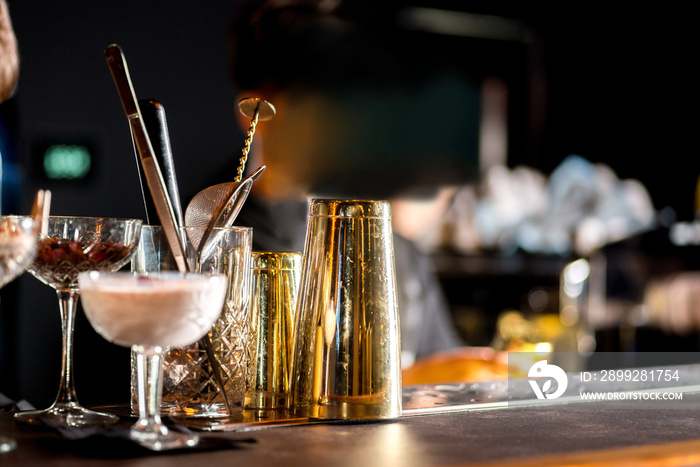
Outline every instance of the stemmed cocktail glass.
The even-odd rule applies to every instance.
[[[36,221],[32,217],[22,216],[0,216],[0,288],[7,284],[24,271],[34,258],[36,251],[39,229]],[[4,436],[0,436],[0,453],[10,451],[16,446],[16,442],[12,439]]]
[[[47,233],[41,235],[36,257],[28,269],[31,274],[56,290],[60,306],[62,330],[62,369],[59,389],[56,401],[47,409],[15,413],[15,420],[31,423],[51,422],[74,426],[96,425],[117,422],[119,417],[86,409],[79,404],[76,396],[73,375],[73,334],[77,303],[79,298],[78,273],[88,271],[116,271],[130,261],[140,236],[142,220],[105,218],[50,216]]]
[[[139,419],[130,429],[131,438],[149,449],[160,451],[197,445],[198,436],[168,430],[159,416],[162,393],[162,363],[167,347],[181,347],[198,341],[209,331],[221,313],[227,289],[227,280],[224,275],[169,272],[133,273],[106,273],[91,272],[79,274],[79,280],[84,310],[88,319],[97,332],[109,341],[121,346],[130,347],[137,355]]]

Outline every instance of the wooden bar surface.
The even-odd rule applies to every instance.
[[[378,422],[350,422],[273,427],[241,432],[202,433],[211,439],[228,441],[243,440],[237,447],[207,451],[151,454],[132,450],[124,440],[67,440],[48,430],[14,424],[7,413],[0,414],[0,429],[18,440],[18,450],[0,455],[0,466],[59,465],[65,466],[82,465],[110,466],[114,465],[183,466],[201,465],[298,466],[306,467],[325,466],[487,466],[506,465],[520,467],[566,465],[572,466],[665,465],[683,466],[700,464],[700,393],[684,393],[683,400],[635,403],[603,402],[468,411],[404,417],[396,421]]]

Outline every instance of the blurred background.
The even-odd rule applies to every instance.
[[[590,271],[603,271],[592,300],[618,295],[623,311],[610,312],[612,299],[584,324],[602,349],[628,349],[632,346],[684,344],[683,349],[697,349],[696,321],[691,309],[685,324],[650,326],[657,331],[646,338],[652,319],[638,309],[650,292],[651,277],[631,278],[628,270],[647,271],[662,263],[664,272],[675,274],[696,268],[695,199],[700,166],[691,126],[697,95],[692,64],[690,14],[670,7],[644,8],[513,5],[509,2],[413,1],[390,3],[399,24],[427,40],[411,42],[415,69],[427,66],[423,56],[440,56],[440,64],[469,78],[416,100],[423,124],[412,121],[411,134],[426,132],[420,144],[444,145],[449,186],[447,208],[431,218],[430,226],[404,230],[433,257],[457,326],[465,344],[505,346],[510,339],[528,339],[517,333],[519,318],[533,325],[532,314],[557,316],[565,305],[560,294],[566,266],[585,255]],[[102,53],[106,45],[118,42],[126,55],[137,96],[157,99],[165,106],[183,206],[207,185],[233,179],[244,136],[237,124],[237,90],[232,86],[228,71],[227,26],[241,0],[176,3],[166,1],[8,0],[21,55],[21,76],[15,96],[0,106],[0,144],[2,159],[2,213],[28,213],[33,194],[39,187],[53,191],[52,214],[144,218],[144,210],[129,129]],[[60,323],[54,290],[26,274],[2,290],[0,330],[1,393],[42,406],[50,404],[58,386],[60,363]],[[565,202],[576,187],[588,190],[583,202],[596,203],[599,178],[605,186],[634,179],[630,204],[623,202],[614,209],[640,214],[629,216],[620,234],[601,233],[600,223],[588,227],[598,235],[583,245],[567,230],[568,243],[541,240],[552,224],[530,225],[530,244],[512,228],[548,196],[548,207],[559,204],[560,213],[582,210],[581,216],[571,220],[577,230],[590,207]],[[129,375],[129,352],[102,341],[79,313],[76,329],[75,366],[77,393],[84,404],[127,400]],[[405,108],[381,110],[380,122],[399,136]],[[445,168],[417,157],[392,162],[426,174]],[[391,182],[391,166],[380,173],[392,188],[380,194],[392,196],[409,187]],[[498,330],[498,319],[511,310],[521,314]],[[374,18],[372,2],[358,2],[367,18]],[[439,131],[446,126],[461,137],[451,142]],[[668,236],[672,229],[686,239],[674,244]],[[690,298],[695,281],[681,276]],[[430,183],[446,174],[441,171],[420,181]],[[406,209],[420,214],[421,199]]]

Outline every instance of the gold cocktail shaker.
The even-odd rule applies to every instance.
[[[313,199],[310,206],[300,290],[297,304],[294,355],[291,386],[292,396],[290,409],[298,415],[324,419],[389,419],[401,416],[401,396],[400,331],[397,303],[394,257],[390,204],[384,201],[338,200]]]
[[[290,371],[292,354],[294,317],[302,265],[302,254],[295,252],[252,252],[252,263],[251,313],[250,318],[252,351],[248,371],[248,381],[246,397],[246,408],[259,409],[286,409],[288,404]]]

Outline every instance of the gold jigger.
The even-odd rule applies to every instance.
[[[291,387],[292,393],[291,410],[301,416],[324,419],[391,419],[401,416],[401,396],[400,331],[397,304],[390,204],[385,201],[329,200],[315,199],[311,201],[300,290],[297,307],[293,369]]]
[[[259,409],[285,409],[288,403],[290,370],[292,354],[294,317],[302,265],[302,254],[294,252],[253,252],[252,259],[251,313],[250,320],[251,325],[252,360],[249,366],[248,385],[246,396],[246,408]]]

